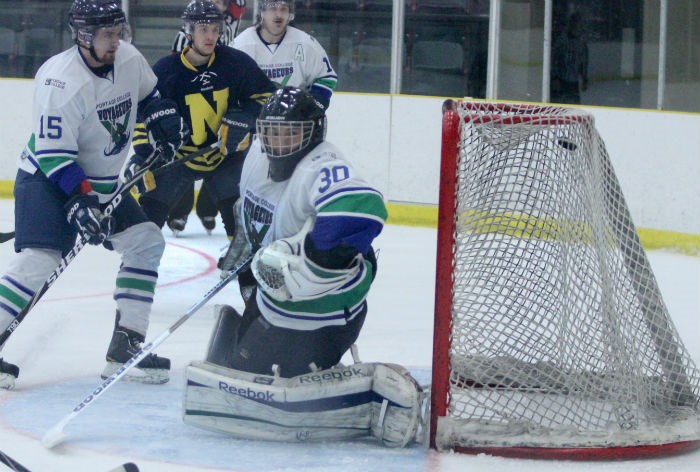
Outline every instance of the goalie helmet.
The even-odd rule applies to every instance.
[[[73,41],[77,43],[82,43],[91,48],[95,33],[98,29],[116,26],[123,25],[123,29],[122,38],[128,41],[129,37],[128,25],[126,21],[126,17],[121,7],[121,2],[113,0],[74,0],[69,12],[69,24]]]
[[[196,24],[200,24],[219,23],[221,32],[224,32],[224,14],[211,0],[192,0],[186,7],[181,17],[183,21],[185,33],[192,36]]]
[[[301,89],[289,86],[277,90],[267,101],[263,107],[256,123],[257,133],[269,161],[269,177],[276,182],[281,182],[290,178],[296,166],[304,156],[325,139],[326,127],[325,108],[307,92]]]
[[[258,24],[261,23],[261,13],[268,8],[277,5],[288,5],[290,15],[288,20],[289,22],[293,21],[295,14],[295,2],[292,0],[258,0],[257,5],[256,20]]]

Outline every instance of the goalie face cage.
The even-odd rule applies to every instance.
[[[700,374],[675,330],[638,237],[602,140],[589,113],[561,107],[460,102],[443,116],[431,418],[431,447],[515,457],[586,459],[635,458],[666,455],[694,449],[700,445],[699,397]]]

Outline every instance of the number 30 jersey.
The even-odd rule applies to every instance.
[[[353,167],[332,143],[322,142],[312,150],[299,162],[290,178],[281,182],[274,182],[268,176],[268,160],[256,139],[245,161],[240,182],[241,213],[237,217],[242,218],[248,239],[254,247],[266,246],[278,239],[297,235],[310,215],[316,217],[311,235],[318,249],[328,250],[343,244],[353,246],[362,254],[369,250],[372,240],[381,232],[387,213],[381,193],[362,179]],[[344,288],[341,293],[332,293],[316,300],[297,302],[279,302],[258,290],[258,305],[265,319],[275,325],[293,329],[310,330],[329,325],[343,324],[362,309],[372,279],[368,269],[355,287]]]

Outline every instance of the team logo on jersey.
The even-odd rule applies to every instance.
[[[249,240],[255,246],[260,246],[271,225],[273,215],[274,207],[270,202],[247,191],[243,202],[244,218],[244,226]]]
[[[132,101],[128,93],[114,99],[99,104],[97,108],[97,114],[101,124],[108,132],[110,136],[110,142],[103,151],[105,156],[110,156],[120,154],[123,149],[129,144],[131,131],[129,130],[130,116],[132,108]]]
[[[286,64],[270,64],[262,66],[264,71],[269,79],[273,81],[277,82],[281,84],[281,86],[285,86],[293,74],[294,72],[294,63],[288,63]]]
[[[205,91],[213,89],[213,84],[214,80],[218,77],[217,73],[212,71],[206,70],[195,77],[192,81],[192,83],[200,83],[200,91]]]
[[[56,87],[60,89],[65,89],[66,82],[56,79],[48,78],[44,81],[46,86],[51,86]]]

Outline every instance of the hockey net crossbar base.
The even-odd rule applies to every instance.
[[[673,325],[632,220],[607,153],[589,113],[564,107],[458,101],[444,114],[438,235],[433,373],[431,411],[431,444],[434,448],[505,456],[584,460],[644,458],[685,452],[700,446],[700,373]]]

